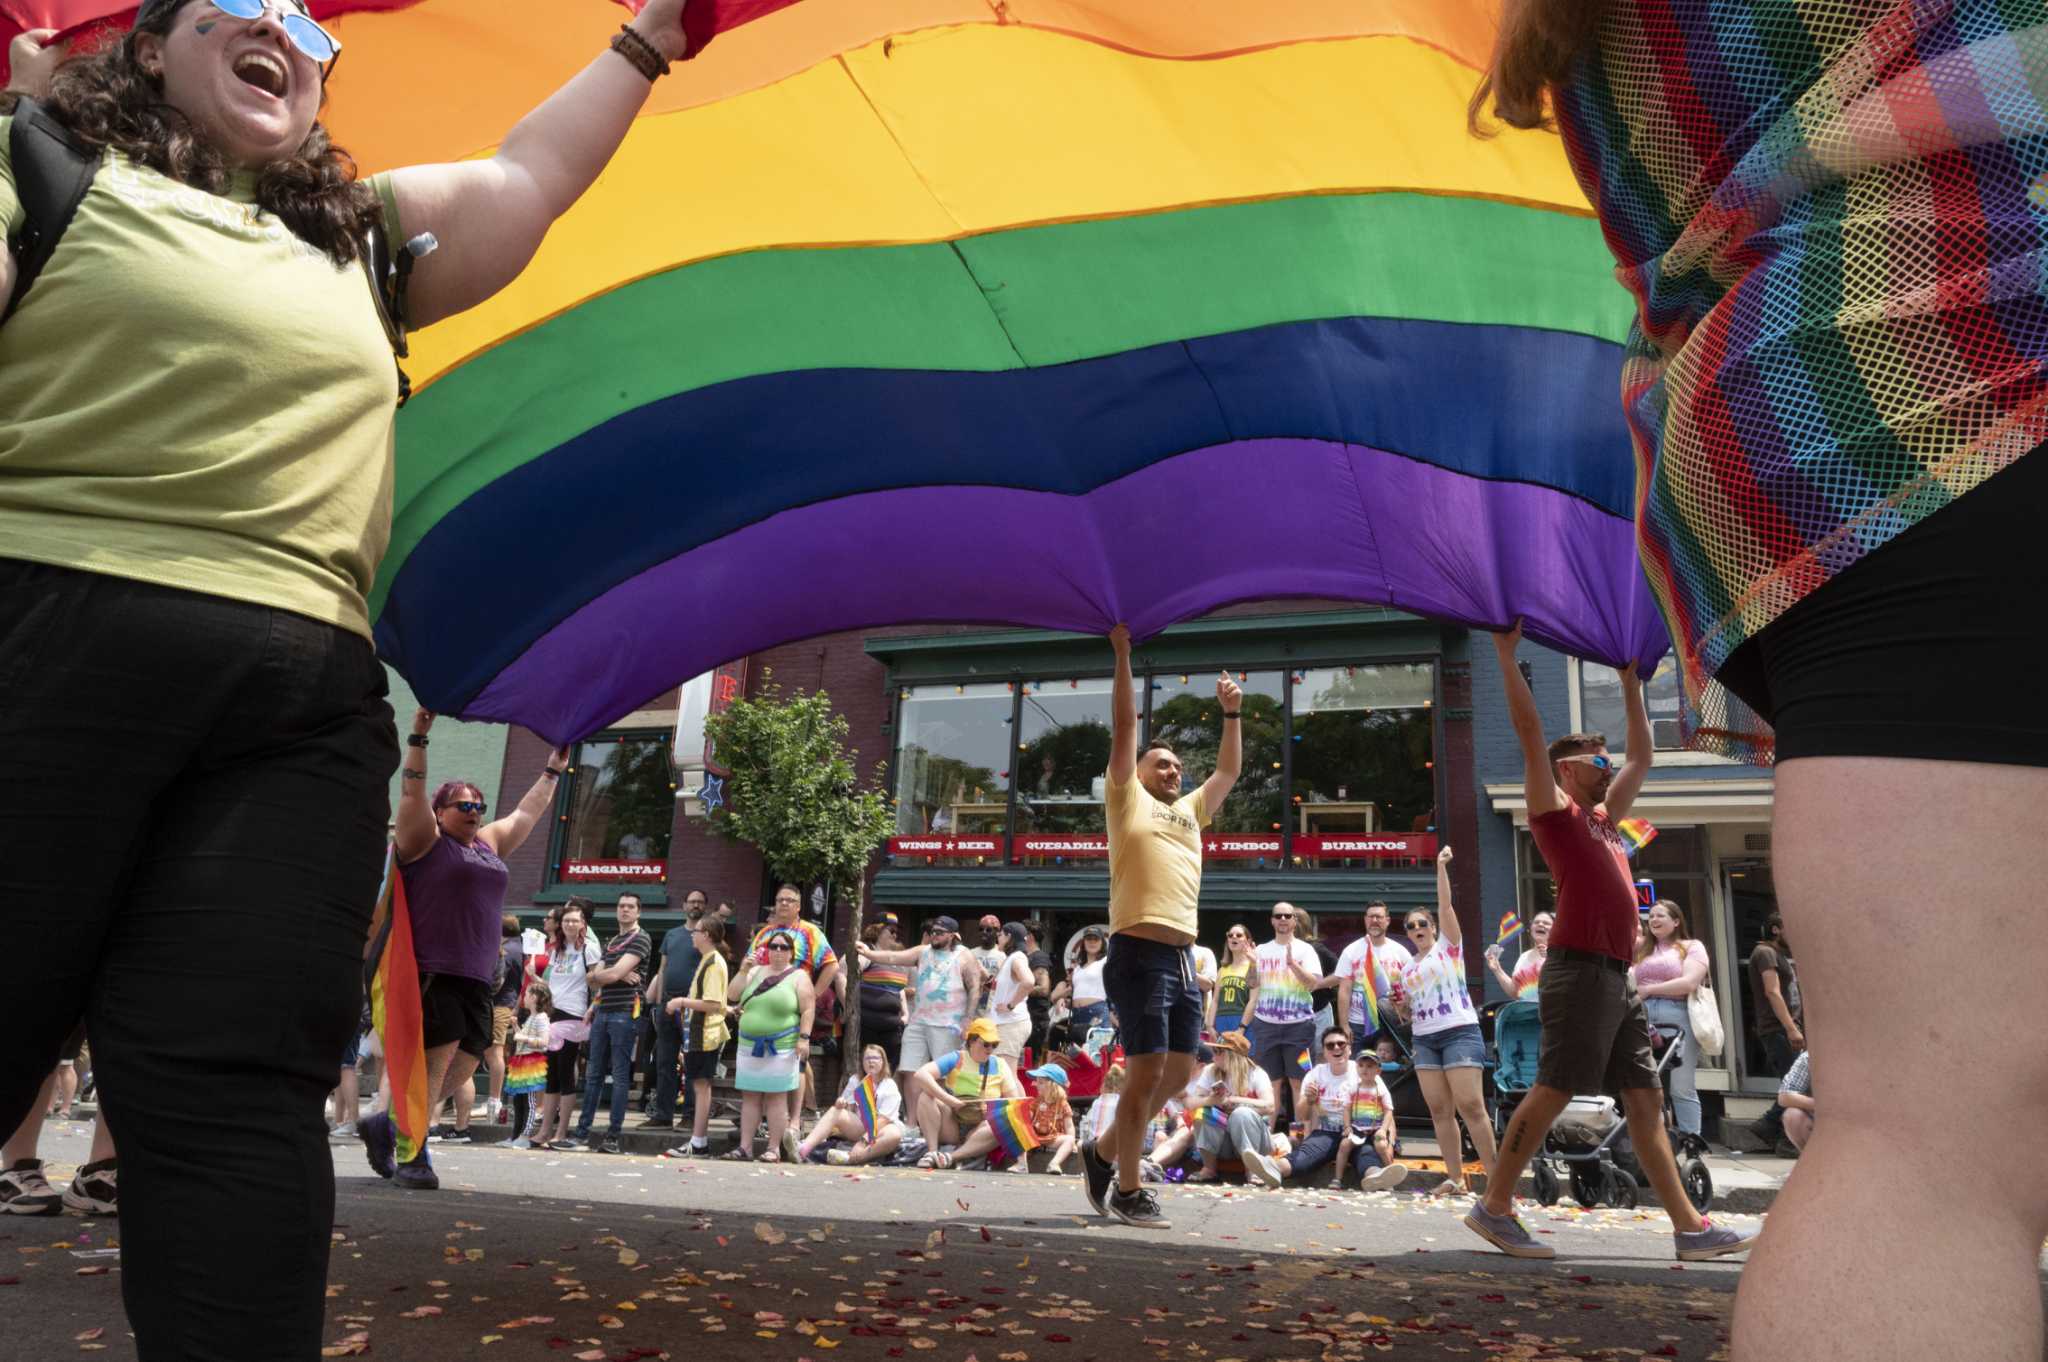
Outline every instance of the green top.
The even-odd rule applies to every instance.
[[[795,1028],[800,1020],[801,1006],[792,972],[773,987],[761,990],[745,998],[739,1024],[739,1035],[743,1040],[780,1035]]]
[[[364,270],[339,266],[254,205],[253,176],[239,175],[225,198],[190,188],[117,155],[108,155],[48,265],[0,333],[0,555],[83,569],[278,607],[369,635],[365,598],[389,537],[396,372]],[[8,147],[12,118],[0,117],[0,229],[11,233],[20,212]],[[401,238],[388,178],[376,178],[393,240]]]

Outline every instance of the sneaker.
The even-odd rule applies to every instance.
[[[451,1121],[430,1125],[428,1133],[428,1139],[445,1140],[454,1134],[455,1128]]]
[[[1115,1170],[1099,1156],[1093,1141],[1080,1145],[1080,1152],[1086,1197],[1093,1208],[1100,1215],[1110,1215],[1107,1200],[1116,1180]]]
[[[427,1156],[423,1155],[398,1167],[393,1180],[399,1185],[409,1190],[438,1190],[440,1186],[439,1180]]]
[[[1112,1190],[1107,1197],[1107,1212],[1127,1224],[1143,1228],[1168,1229],[1172,1224],[1161,1212],[1157,1193],[1146,1187],[1142,1186],[1134,1192],[1126,1193],[1119,1189]]]
[[[1796,1160],[1800,1157],[1801,1152],[1798,1146],[1794,1145],[1789,1139],[1780,1139],[1774,1147],[1773,1156],[1781,1159]]]
[[[1406,1178],[1408,1170],[1404,1164],[1397,1163],[1374,1168],[1365,1173],[1361,1180],[1361,1188],[1368,1191],[1389,1190],[1401,1184]]]
[[[43,1171],[42,1160],[24,1159],[0,1173],[0,1214],[25,1215],[52,1215],[62,1213],[63,1197],[51,1187]]]
[[[825,1152],[825,1162],[831,1166],[848,1166],[851,1162],[850,1152],[843,1148],[833,1148]]]
[[[619,1154],[623,1153],[622,1143],[616,1135],[608,1135],[601,1140],[593,1142],[589,1147],[592,1152],[603,1154]]]
[[[486,1124],[500,1124],[509,1122],[509,1110],[503,1107],[500,1099],[492,1099],[487,1102],[486,1119]]]
[[[568,1151],[574,1151],[584,1148],[587,1141],[587,1136],[570,1135],[552,1142],[551,1148],[555,1150]]]
[[[339,1123],[330,1129],[329,1135],[331,1139],[344,1140],[351,1140],[358,1137],[358,1124],[352,1121]]]
[[[532,1140],[522,1133],[522,1134],[506,1142],[506,1146],[511,1149],[528,1150],[534,1146]]]
[[[441,1142],[451,1144],[475,1143],[475,1138],[470,1129],[466,1127],[450,1127],[446,1134],[439,1136]]]
[[[786,1127],[781,1143],[781,1151],[785,1160],[791,1163],[800,1163],[804,1161],[802,1156],[800,1142],[794,1130]]]
[[[87,1164],[79,1168],[70,1186],[62,1196],[63,1206],[94,1216],[117,1215],[117,1159],[108,1159],[96,1164]]]
[[[1700,1261],[1744,1253],[1754,1246],[1756,1231],[1745,1232],[1717,1226],[1709,1219],[1703,1219],[1702,1228],[1695,1232],[1674,1234],[1677,1258],[1681,1261]]]
[[[1240,1157],[1248,1173],[1269,1188],[1278,1189],[1284,1180],[1276,1162],[1271,1156],[1252,1148],[1240,1149]]]
[[[358,1135],[363,1141],[369,1166],[380,1178],[391,1179],[396,1171],[395,1151],[396,1145],[396,1134],[388,1114],[380,1113],[362,1119],[358,1125]]]
[[[1494,1214],[1481,1203],[1474,1206],[1464,1219],[1464,1225],[1511,1257],[1531,1259],[1551,1259],[1556,1257],[1555,1249],[1534,1239],[1513,1213],[1503,1216]]]

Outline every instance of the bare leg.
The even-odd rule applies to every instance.
[[[894,1155],[900,1146],[903,1133],[903,1126],[897,1125],[888,1128],[871,1143],[864,1142],[854,1148],[850,1155],[850,1162],[854,1164],[866,1164],[881,1161]]]
[[[1631,1088],[1622,1090],[1622,1099],[1628,1122],[1629,1134],[1639,1162],[1654,1191],[1678,1232],[1691,1233],[1701,1228],[1701,1218],[1687,1196],[1664,1127],[1661,1089]]]
[[[1814,1126],[1814,1118],[1804,1110],[1787,1108],[1783,1119],[1785,1134],[1794,1147],[1803,1151],[1811,1138]]]
[[[1096,1142],[1099,1155],[1114,1162],[1117,1170],[1117,1189],[1129,1194],[1140,1187],[1145,1131],[1170,1097],[1186,1088],[1196,1064],[1192,1054],[1161,1053],[1128,1057],[1126,1085],[1110,1130]]]
[[[738,1130],[739,1137],[738,1150],[744,1154],[752,1154],[756,1129],[760,1120],[763,1094],[755,1092],[743,1092],[741,1114]],[[774,1150],[776,1142],[770,1141],[769,1150]]]
[[[45,1121],[55,1080],[54,1072],[46,1077],[34,1101],[18,1126],[0,1147],[0,1166],[11,1167],[18,1162],[36,1159],[40,1133]]]
[[[1801,968],[1815,1087],[1828,1112],[1780,1196],[1738,1291],[1732,1354],[1743,1362],[1837,1362],[1847,1358],[1937,1356],[1957,1352],[1957,1321],[1965,1321],[1971,1362],[2036,1362],[2044,1347],[2037,1257],[2048,1228],[2048,1172],[2037,1159],[2014,1160],[1993,1177],[1925,1123],[1900,1122],[1889,1099],[1900,1075],[1939,1075],[1942,1109],[1970,1113],[1974,1129],[2037,1130],[2048,1111],[2048,1057],[2038,1045],[1998,1043],[2030,1032],[2030,1006],[2048,972],[2048,941],[2032,908],[2048,875],[2048,844],[2038,821],[2048,802],[2048,769],[1889,759],[1820,758],[1785,762],[1776,776],[1775,876],[1788,934]],[[1916,977],[1958,981],[1975,1009],[1971,1028],[1898,1005],[1890,990],[1870,986],[1911,959]],[[1815,1302],[1827,1303],[1827,1328],[1812,1328]]]
[[[87,1163],[99,1163],[117,1156],[113,1138],[103,1114],[95,1122],[92,1143],[88,1157]]]
[[[453,1088],[451,1098],[453,1105],[453,1123],[458,1131],[466,1131],[470,1123],[476,1096],[473,1076],[478,1062],[470,1058],[471,1076],[465,1078]]]
[[[1456,1107],[1449,1080],[1443,1070],[1418,1069],[1417,1075],[1427,1103],[1435,1136],[1447,1175],[1446,1187],[1459,1190],[1464,1186],[1461,1139],[1456,1118]]]
[[[805,1161],[817,1147],[828,1139],[837,1138],[852,1142],[861,1140],[865,1134],[865,1129],[858,1116],[835,1107],[823,1111],[809,1135],[799,1143],[800,1154]]]
[[[1444,1070],[1456,1109],[1477,1150],[1490,1185],[1498,1160],[1490,1118],[1485,1105],[1482,1069],[1470,1067]]]
[[[340,1069],[339,1080],[335,1092],[334,1113],[337,1124],[352,1124],[358,1122],[360,1115],[360,1087],[357,1069],[353,1065]]]
[[[1302,1109],[1303,1078],[1299,1076],[1290,1076],[1288,1082],[1291,1099],[1291,1121],[1306,1122]],[[1281,1117],[1276,1109],[1274,1122],[1276,1130],[1282,1128]]]
[[[1512,1195],[1522,1173],[1541,1148],[1551,1126],[1571,1099],[1571,1094],[1557,1088],[1537,1084],[1523,1099],[1510,1122],[1502,1147],[1498,1150],[1483,1201],[1484,1208],[1495,1215],[1505,1216],[1512,1213]]]
[[[708,1079],[698,1079],[693,1084],[695,1096],[692,1130],[693,1144],[706,1140],[713,1101],[713,1083]]]
[[[55,1071],[56,1083],[56,1114],[61,1119],[70,1119],[79,1084],[78,1074],[75,1062],[60,1064]]]
[[[793,1093],[786,1097],[779,1095],[770,1095],[765,1105],[768,1125],[767,1136],[767,1147],[763,1155],[764,1161],[781,1161],[783,1136],[790,1126],[792,1102],[789,1098],[798,1095]]]
[[[501,1105],[506,1071],[506,1057],[504,1047],[494,1045],[486,1049],[484,1063],[487,1073],[487,1112],[496,1112]]]
[[[443,1103],[453,1094],[454,1084],[449,1081],[451,1065],[458,1052],[456,1042],[451,1042],[425,1050],[426,1071],[426,1087],[429,1099],[428,1107],[430,1124],[438,1119]]]
[[[1075,1138],[1071,1133],[1060,1137],[1052,1149],[1046,1171],[1050,1174],[1056,1174],[1063,1171],[1065,1161],[1075,1148]]]

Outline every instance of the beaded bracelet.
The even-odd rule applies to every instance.
[[[619,33],[611,40],[610,47],[627,60],[651,82],[670,73],[670,63],[654,45],[629,25],[622,25]]]

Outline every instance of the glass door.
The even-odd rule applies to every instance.
[[[1757,1036],[1757,1019],[1765,1000],[1756,994],[1755,983],[1747,964],[1751,953],[1763,938],[1765,919],[1778,909],[1770,859],[1758,858],[1722,862],[1724,895],[1734,939],[1727,980],[1733,985],[1734,1023],[1729,1050],[1739,1066],[1738,1074],[1744,1091],[1775,1091],[1777,1086]]]

